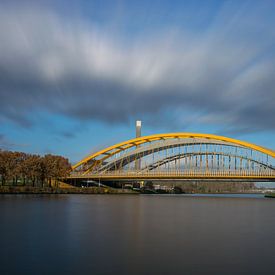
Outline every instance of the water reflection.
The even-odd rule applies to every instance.
[[[240,195],[228,196],[218,196],[152,195],[131,196],[125,195],[66,195],[44,196],[18,196],[0,196],[1,237],[0,268],[1,274],[161,274],[255,274],[272,273],[275,267],[273,257],[275,250],[275,220],[274,216],[275,200],[265,198],[261,195],[251,195],[244,197]]]

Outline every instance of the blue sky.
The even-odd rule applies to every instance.
[[[143,121],[143,134],[183,131],[220,134],[244,140],[275,149],[275,34],[273,13],[275,6],[274,1],[81,1],[22,1],[1,1],[0,10],[0,148],[41,154],[50,153],[64,155],[74,162],[97,149],[133,137],[135,133],[134,125],[136,118]]]

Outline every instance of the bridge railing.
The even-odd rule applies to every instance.
[[[71,176],[75,177],[80,176],[78,177],[88,176],[86,177],[93,176],[117,176],[115,177],[124,176],[142,176],[142,177],[146,176],[150,177],[151,176],[167,177],[171,176],[202,177],[242,177],[275,177],[275,171],[267,169],[265,170],[248,170],[244,169],[242,170],[203,170],[205,171],[197,170],[180,170],[158,171],[149,171],[129,170],[125,171],[121,170],[115,171],[110,171],[98,173],[89,173],[84,175],[83,172],[71,172]]]

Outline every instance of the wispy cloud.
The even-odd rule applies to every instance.
[[[215,124],[230,129],[275,130],[275,48],[275,32],[265,11],[275,7],[271,4],[258,7],[244,6],[238,10],[222,8],[209,27],[198,33],[185,31],[180,28],[169,29],[164,32],[157,30],[138,39],[129,39],[101,28],[98,25],[75,18],[67,18],[50,10],[28,7],[27,9],[4,6],[0,10],[0,100],[1,117],[15,121],[24,126],[30,126],[29,114],[42,109],[48,112],[61,114],[81,120],[96,119],[109,122],[124,122],[134,116],[147,115],[154,121],[159,115],[164,123],[171,123],[171,113],[175,122],[183,125],[193,119],[195,123]],[[186,109],[191,113],[186,116]]]
[[[12,150],[18,147],[25,147],[30,145],[27,144],[18,144],[11,141],[3,134],[0,133],[0,150]]]

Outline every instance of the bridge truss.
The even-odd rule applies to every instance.
[[[188,133],[168,133],[141,137],[123,142],[109,147],[94,153],[88,156],[73,166],[72,178],[111,179],[111,180],[122,179],[232,179],[246,179],[269,180],[275,180],[275,151],[246,142],[226,137],[208,134]]]

